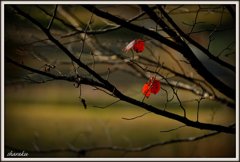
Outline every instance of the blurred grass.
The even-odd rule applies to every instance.
[[[6,144],[23,150],[34,149],[32,142],[35,142],[40,149],[68,148],[67,143],[71,143],[75,147],[80,148],[96,146],[102,146],[109,145],[109,141],[104,131],[103,126],[97,121],[100,120],[105,123],[110,133],[112,144],[125,147],[141,147],[154,142],[199,135],[208,131],[203,131],[187,128],[182,128],[177,131],[174,131],[170,133],[158,133],[162,130],[168,130],[177,127],[182,124],[163,117],[158,117],[153,114],[146,115],[145,117],[132,121],[128,121],[121,119],[122,115],[124,117],[128,116],[133,117],[141,113],[135,109],[127,108],[116,109],[116,107],[111,107],[109,111],[90,108],[86,110],[79,108],[79,106],[68,106],[41,104],[21,104],[15,103],[13,104],[7,104],[6,114],[5,137]],[[196,142],[172,144],[165,146],[160,146],[138,153],[133,153],[137,156],[144,157],[142,156],[151,157],[151,156],[162,157],[169,156],[174,157],[181,156],[186,157],[191,156],[189,152],[192,148],[197,147],[193,153],[193,157],[195,156],[199,157],[203,156],[208,157],[223,157],[234,156],[235,152],[234,150],[235,136],[233,135],[222,134],[217,136],[204,139]],[[88,156],[102,156],[110,157],[114,155],[120,156],[119,151],[106,151],[109,153],[102,154],[96,151],[96,154],[92,153]],[[35,133],[39,134],[39,138],[35,140],[34,135]],[[126,156],[131,156],[132,153],[128,153]],[[48,156],[44,154],[40,155],[41,157]],[[162,149],[161,153],[158,152]],[[201,146],[195,146],[199,144]]]
[[[133,120],[123,120],[122,117],[131,118],[142,114],[146,112],[145,110],[122,102],[116,104],[105,109],[93,107],[93,105],[104,106],[112,102],[108,100],[99,102],[102,98],[102,92],[98,93],[89,91],[89,95],[84,95],[88,105],[88,109],[84,109],[73,89],[69,87],[50,83],[52,84],[33,85],[17,90],[12,87],[6,87],[5,100],[5,144],[11,146],[24,150],[34,149],[33,142],[41,149],[69,148],[67,143],[71,143],[74,147],[79,148],[99,146],[114,145],[125,147],[141,147],[150,143],[194,136],[209,132],[192,128],[185,127],[169,133],[160,133],[160,131],[168,130],[183,125],[176,121],[150,113],[140,118]],[[142,152],[136,152],[128,153],[120,151],[95,151],[86,153],[86,157],[230,157],[235,156],[235,135],[222,134],[194,142],[188,142],[171,144],[164,146],[158,146]],[[235,121],[234,112],[223,106],[219,108],[214,117],[214,123],[226,124]],[[211,110],[208,106],[200,110],[200,122],[211,122]],[[54,153],[52,154],[33,154],[29,156],[48,157],[74,157],[78,155],[71,153]],[[192,107],[187,110],[187,116],[195,121],[196,111],[191,111]],[[176,107],[169,107],[166,109],[182,115],[182,110]],[[107,129],[110,135],[110,140],[106,134],[105,129]],[[95,100],[91,101],[89,97],[94,95]],[[50,88],[42,88],[47,85]],[[6,153],[11,150],[6,149]]]

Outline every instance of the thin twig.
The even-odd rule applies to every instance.
[[[231,43],[219,53],[217,57],[221,57],[219,56],[226,50],[230,50],[230,48],[229,47],[236,42],[234,41]]]
[[[167,105],[167,103],[173,100],[174,98],[174,94],[171,99],[168,99],[168,91],[166,90],[162,87],[160,88],[166,92],[166,101],[164,107],[164,111],[166,109]]]
[[[170,132],[178,129],[184,127],[188,125],[181,125],[183,126],[179,126],[179,127],[168,130],[164,131],[160,131],[160,133],[166,132]]]
[[[219,27],[220,26],[222,25],[223,14],[224,10],[224,5],[222,8],[222,11],[219,23],[218,24],[214,29],[209,35],[209,39],[208,48],[207,47],[208,51],[210,47],[210,43],[214,40],[216,39],[214,38],[212,38],[212,36]]]
[[[87,31],[89,27],[92,22],[93,14],[94,8],[93,8],[91,16],[89,21],[84,31],[84,34],[83,41],[81,49],[80,54],[78,59],[80,59],[83,52],[85,42],[86,38],[86,34],[87,36],[86,31]]]
[[[198,5],[199,9],[197,10],[194,22],[194,24],[193,24],[191,29],[189,33],[188,32],[188,36],[191,34],[194,29],[195,25],[197,24],[197,20],[199,12],[201,9],[200,5]]]
[[[197,122],[199,122],[199,115],[200,103],[202,99],[206,99],[204,97],[205,91],[204,93],[204,89],[200,84],[199,82],[199,86],[202,87],[203,92],[202,93],[201,97],[198,101],[198,99],[194,99],[198,102],[197,113]]]
[[[168,14],[169,14],[178,9],[184,6],[184,5],[185,4],[181,5],[169,11]]]
[[[108,70],[106,79],[107,81],[110,75],[110,68],[108,68]]]
[[[106,108],[122,100],[118,100],[116,101],[111,103],[106,106],[101,107],[99,106],[94,106],[92,107],[102,108]]]
[[[50,29],[52,25],[57,11],[58,5],[55,5],[55,8],[51,19],[47,28],[47,30],[51,30]]]
[[[133,120],[144,116],[145,115],[149,113],[153,113],[151,112],[147,112],[143,114],[132,118],[128,118],[122,117],[122,119],[127,120]]]

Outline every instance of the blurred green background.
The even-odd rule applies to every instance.
[[[89,86],[82,86],[81,97],[86,100],[87,109],[84,108],[79,98],[79,89],[74,87],[73,83],[58,81],[49,82],[42,84],[30,84],[22,78],[26,76],[28,72],[8,63],[5,63],[5,105],[4,110],[5,144],[22,150],[32,150],[36,149],[43,150],[74,147],[79,148],[114,145],[129,148],[142,147],[151,143],[201,135],[210,131],[184,127],[174,131],[163,133],[159,132],[179,127],[184,124],[167,118],[150,113],[140,118],[133,120],[125,120],[121,118],[131,118],[146,113],[146,110],[140,108],[121,101],[109,107],[102,109],[94,106],[105,106],[117,100],[108,95]],[[197,141],[168,144],[163,146],[157,146],[141,152],[130,152],[106,150],[86,152],[85,157],[235,157],[235,135],[220,133],[220,134]],[[43,65],[41,61],[34,59],[26,53],[21,55],[16,53],[19,44],[23,44],[46,38],[39,30],[28,21],[18,15],[14,14],[10,6],[5,6],[5,54],[25,64],[30,65],[37,69]],[[199,122],[227,125],[235,121],[235,110],[217,102],[206,100],[202,100],[200,109]],[[131,57],[131,53],[125,54],[121,51],[128,41],[138,38],[145,39],[143,35],[124,29],[120,29],[113,32],[97,35],[100,42],[107,47],[109,51],[98,48],[101,52],[107,55],[111,54],[110,49],[119,54],[123,54]],[[143,100],[142,87],[147,81],[122,72],[118,71],[110,74],[109,80],[123,93],[137,100]],[[189,92],[179,90],[179,94],[187,113],[187,118],[196,121],[197,102],[193,100],[201,98]],[[51,60],[70,61],[59,49],[43,42],[34,45],[35,50]],[[210,62],[198,52],[196,52],[201,60],[208,66],[211,71],[229,85],[235,88],[235,75]],[[215,33],[216,40],[211,45],[211,52],[216,53],[221,52],[222,48],[235,39],[235,29]],[[134,16],[139,10],[135,5],[128,6],[118,5],[107,6],[103,5],[99,8],[127,18]],[[207,13],[201,12],[198,21],[206,22],[197,26],[196,29],[206,29],[208,23],[217,24],[221,13],[215,11]],[[84,29],[91,14],[81,7],[82,6],[64,6],[78,17],[80,26]],[[47,16],[35,6],[19,6],[46,26],[49,22],[51,17]],[[172,14],[173,18],[186,32],[190,30],[183,22],[192,24],[197,12],[190,12],[186,14]],[[162,109],[165,103],[166,95],[164,91],[160,91],[157,95],[151,95],[145,102]],[[31,157],[77,157],[77,153],[60,152],[47,154],[40,153],[36,154],[30,154]],[[60,22],[55,20],[52,31],[55,37],[70,33]],[[167,107],[167,111],[183,115],[182,109],[178,107],[178,102],[174,99]],[[194,39],[198,40],[206,47],[209,33],[192,35]],[[222,27],[231,27],[234,23],[229,14],[224,14],[223,18]],[[81,43],[77,42],[65,46],[77,54],[81,48]],[[66,75],[72,70],[72,65],[56,65],[61,72]],[[162,61],[167,66],[174,68],[167,54],[160,51]],[[92,29],[99,29],[104,23],[94,15]],[[91,50],[86,44],[82,61],[91,61],[88,54]],[[104,65],[100,64],[95,67],[99,73],[105,72],[110,65]],[[182,10],[196,11],[199,7],[196,5],[184,5]],[[146,46],[150,48],[155,54],[159,55],[159,49],[146,41]],[[73,38],[58,38],[63,43],[78,40],[78,35]],[[235,54],[223,59],[235,65]],[[153,23],[143,20],[135,23],[142,24],[147,27],[152,27]],[[51,13],[55,7],[51,5],[40,5]],[[196,75],[193,69],[183,63],[182,65],[190,72]],[[37,75],[30,75],[35,79],[45,79]],[[176,5],[169,5],[166,9],[172,10]],[[141,55],[148,56],[150,51],[146,50]],[[173,50],[178,58],[183,58]],[[6,149],[5,155],[12,150]],[[83,71],[79,71],[83,75],[88,75]],[[162,86],[166,89],[170,91],[170,87]],[[64,19],[61,15],[57,14],[60,18]],[[55,70],[50,72],[58,74]]]

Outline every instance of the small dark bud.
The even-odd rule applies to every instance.
[[[85,109],[87,109],[87,107],[86,103],[84,99],[81,99],[81,103],[82,102]]]
[[[45,67],[45,72],[49,73],[50,71],[50,67],[46,66],[48,67]]]

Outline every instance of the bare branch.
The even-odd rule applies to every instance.
[[[59,15],[60,14],[66,18],[77,30],[78,31],[83,31],[80,35],[81,38],[84,39],[86,44],[90,47],[93,53],[97,54],[97,53],[101,54],[101,52],[97,50],[96,49],[94,45],[93,44],[91,39],[89,39],[88,34],[87,36],[79,25],[77,21],[73,16],[70,11],[69,11],[63,6],[59,6],[58,11],[59,11]],[[85,39],[84,38],[85,36]]]
[[[181,48],[180,46],[176,45],[177,44],[167,39],[161,35],[153,31],[147,29],[143,27],[138,26],[130,23],[127,21],[121,19],[108,13],[102,11],[98,9],[93,6],[89,5],[83,5],[83,7],[90,11],[92,11],[93,8],[95,8],[94,13],[99,16],[105,18],[122,26],[123,27],[127,28],[135,32],[138,32],[149,36],[155,39],[160,41],[165,44],[171,47],[172,47],[177,50],[177,49]]]
[[[205,78],[208,82],[221,92],[223,93],[232,99],[235,100],[235,91],[231,88],[225,84],[208,71],[202,64],[194,54],[190,51],[188,51],[188,52],[184,50],[186,52],[182,52],[182,53],[190,62],[193,68],[195,68],[199,74]],[[201,46],[201,45],[194,41],[189,37],[185,35],[183,31],[179,28],[169,16],[161,7],[162,6],[158,6],[158,8],[179,33],[182,36],[206,54],[207,54],[208,57],[219,63],[219,64],[228,68],[235,72],[235,67],[220,60],[209,53],[210,52]],[[186,49],[188,49],[188,46],[185,45]]]
[[[178,33],[192,44],[202,51],[205,54],[211,59],[223,66],[235,72],[235,67],[225,62],[214,56],[206,49],[198,43],[197,42],[193,40],[182,31],[174,22],[170,17],[161,7],[162,6],[158,6],[158,8],[164,15],[173,26],[178,32]],[[197,63],[197,61],[194,61],[194,63]],[[188,57],[184,56],[187,58],[190,58]],[[206,78],[208,77],[203,77]],[[195,67],[194,65],[193,67]],[[197,67],[196,69],[198,69]]]
[[[159,41],[176,50],[182,53],[190,62],[193,68],[211,84],[217,89],[224,94],[234,100],[235,100],[235,90],[228,86],[211,73],[198,59],[186,44],[179,45],[169,40],[155,32],[149,30],[143,27],[140,27],[136,25],[127,22],[123,20],[108,13],[101,11],[98,9],[93,6],[86,5],[82,6],[91,11],[93,7],[94,8],[95,8],[95,14],[101,17],[107,18],[108,19],[127,28],[136,32],[142,33],[151,37]],[[168,18],[169,21],[173,22],[169,17]],[[178,28],[180,32],[184,33]],[[173,23],[172,25],[175,27]],[[232,68],[235,69],[235,67]]]
[[[235,16],[236,18],[235,14],[236,15],[234,11],[230,5],[225,5],[225,6],[228,10],[234,20],[235,20]]]
[[[49,31],[45,28],[37,21],[29,15],[25,13],[16,6],[12,4],[12,6],[18,13],[26,18],[36,25],[47,35],[50,40],[54,43],[73,61],[80,67],[81,67],[86,70],[89,74],[94,76],[99,82],[94,81],[86,78],[81,78],[80,83],[86,84],[94,86],[99,86],[107,90],[112,93],[113,93],[113,95],[120,99],[124,101],[143,108],[156,114],[160,115],[176,120],[185,124],[189,126],[201,129],[213,130],[218,131],[235,134],[235,128],[231,128],[224,126],[205,123],[195,122],[190,120],[185,117],[187,116],[182,116],[165,111],[161,110],[157,108],[124,95],[113,85],[111,83],[104,79],[100,76],[94,71],[86,65],[81,62],[80,60],[73,56],[71,52],[66,49],[62,44],[51,35]],[[125,22],[127,21],[122,20],[111,15],[110,18],[115,18],[128,27],[132,28],[134,25],[130,27],[128,23]],[[98,14],[100,13],[105,14],[107,14],[95,9],[94,12]],[[48,76],[55,77],[53,78],[60,79],[54,75],[52,75],[48,74]],[[141,29],[145,30],[145,29],[141,27],[136,28]],[[73,76],[71,79],[67,78],[71,81],[73,81]],[[164,39],[165,43],[170,41],[165,40],[165,37]],[[90,8],[87,6],[88,9],[92,9],[91,5]],[[151,32],[147,31],[147,34],[148,32],[151,36]],[[156,33],[154,33],[154,37],[156,38]],[[75,79],[74,79],[75,82],[77,80]],[[32,70],[35,71],[37,70]]]
[[[50,73],[46,73],[48,72],[38,70],[25,65],[23,63],[21,64],[17,62],[6,56],[5,55],[5,59],[6,61],[11,63],[22,68],[41,75],[46,76],[55,80],[63,80],[71,82],[74,82],[80,85],[81,84],[92,85],[90,86],[97,87],[101,87],[107,89],[107,87],[105,85],[98,82],[94,81],[90,79],[81,77],[80,80],[78,77],[80,76],[76,77],[73,77],[75,76],[71,77],[61,76],[54,75]],[[35,82],[37,82],[36,80]]]

